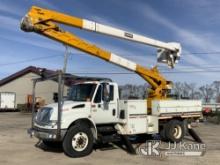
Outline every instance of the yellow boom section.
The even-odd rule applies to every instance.
[[[167,81],[158,71],[156,67],[149,69],[119,56],[108,51],[102,49],[98,47],[83,40],[75,35],[60,28],[56,23],[59,23],[74,27],[79,28],[85,29],[86,26],[88,31],[89,26],[88,24],[85,26],[85,21],[82,19],[64,14],[57,12],[33,6],[26,16],[23,19],[21,23],[21,29],[27,32],[35,32],[57,41],[70,46],[97,57],[129,70],[135,72],[139,75],[145,80],[153,87],[151,91],[148,99],[150,100],[154,98],[161,99],[166,98],[167,94],[167,90],[171,87],[171,82]],[[172,51],[174,48],[162,43],[162,48],[167,47]]]

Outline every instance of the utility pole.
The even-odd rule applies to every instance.
[[[66,72],[68,60],[70,52],[69,53],[69,48],[66,44],[65,46],[64,44],[65,48],[64,60],[63,71],[64,75]]]
[[[62,114],[61,112],[63,108],[62,109],[64,102],[63,96],[64,94],[64,89],[65,79],[65,75],[67,68],[68,58],[70,53],[67,45],[64,45],[65,47],[64,61],[63,70],[60,70],[58,73],[58,115],[57,122],[58,120],[57,127],[57,139],[61,140],[60,139],[61,133],[61,126]]]
[[[65,47],[64,62],[63,69],[62,84],[62,101],[63,99],[64,90],[65,80],[65,75],[67,68],[68,60],[70,53],[68,45],[64,45]]]
[[[66,45],[64,44],[65,49],[64,58],[64,62],[63,67],[62,74],[61,89],[62,87],[61,93],[61,97],[62,103],[63,105],[63,100],[64,90],[65,80],[65,76],[67,68],[68,60],[70,53],[68,45]]]

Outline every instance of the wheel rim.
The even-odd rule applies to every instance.
[[[82,151],[87,147],[88,143],[88,138],[87,134],[86,134],[83,132],[78,132],[77,135],[76,133],[72,139],[72,145],[73,149],[79,152]]]
[[[176,138],[174,139],[179,139],[181,137],[182,133],[182,131],[181,126],[178,125],[174,127],[173,136]]]

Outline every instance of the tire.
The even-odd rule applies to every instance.
[[[185,130],[182,122],[178,120],[170,120],[167,124],[165,128],[165,134],[168,141],[173,142],[178,142],[182,141],[183,138],[185,134],[184,130],[185,132]]]
[[[74,125],[68,129],[67,133],[63,141],[63,149],[65,154],[69,156],[74,158],[86,156],[90,154],[93,150],[93,139],[94,141],[93,135],[90,129],[90,128],[87,127],[82,125]]]

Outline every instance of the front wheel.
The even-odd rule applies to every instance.
[[[66,155],[70,156],[71,157],[81,157],[89,155],[92,152],[93,148],[93,136],[91,130],[85,126],[81,125],[75,125],[71,127],[70,127],[63,141],[63,149]]]

